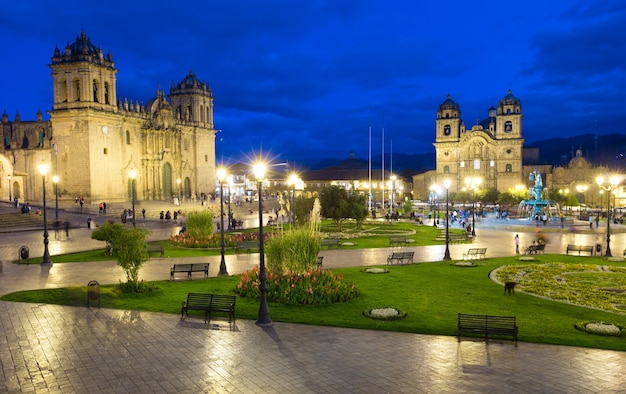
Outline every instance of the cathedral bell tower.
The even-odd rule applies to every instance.
[[[116,76],[117,70],[110,53],[105,56],[101,48],[96,48],[90,41],[83,30],[72,45],[68,44],[62,53],[57,46],[49,66],[52,70],[53,86],[53,110],[89,108],[103,109],[111,111],[115,110],[116,102]]]
[[[459,105],[451,99],[450,95],[448,95],[446,100],[440,105],[437,112],[436,125],[436,142],[452,142],[459,141],[461,133],[464,132],[464,125],[461,119],[461,113]]]
[[[180,121],[193,123],[205,128],[213,129],[213,98],[211,90],[209,86],[202,82],[190,71],[188,75],[177,85],[172,84],[169,95],[175,118]]]
[[[522,135],[522,123],[521,100],[513,95],[509,88],[507,95],[503,98],[500,101],[497,108],[496,125],[496,132],[495,139],[520,139]]]

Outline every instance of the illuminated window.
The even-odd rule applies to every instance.
[[[480,159],[475,159],[474,162],[474,169],[476,170],[480,169]]]
[[[463,161],[460,162],[460,167],[463,168],[465,167],[465,162]]]
[[[505,172],[509,173],[512,172],[512,165],[510,164],[506,164],[505,168]]]

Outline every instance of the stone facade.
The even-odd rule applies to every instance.
[[[521,101],[509,92],[500,102],[498,107],[489,109],[487,118],[468,129],[461,118],[460,106],[449,97],[439,107],[436,117],[436,132],[434,145],[436,153],[436,176],[440,179],[446,178],[451,180],[450,191],[458,191],[463,188],[467,177],[478,177],[483,180],[482,187],[504,191],[520,183],[522,171],[522,122]]]
[[[50,167],[49,176],[58,175],[59,199],[71,199],[82,195],[87,203],[129,201],[131,194],[130,171],[136,171],[136,200],[164,200],[180,194],[186,197],[199,197],[215,191],[215,132],[213,121],[213,97],[209,86],[202,82],[190,71],[180,83],[171,85],[168,99],[162,90],[156,89],[156,96],[145,105],[137,101],[118,98],[116,79],[117,70],[111,54],[106,55],[92,44],[83,31],[73,44],[67,46],[64,51],[55,48],[51,63],[54,96],[49,121],[43,121],[40,111],[35,122],[22,122],[18,113],[12,123],[5,112],[2,117],[1,129],[4,140],[0,157],[1,192],[8,197],[9,193],[3,182],[12,174],[12,194],[23,200],[42,199],[42,177],[37,171],[38,164],[45,161]]]

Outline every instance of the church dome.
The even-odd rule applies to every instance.
[[[97,55],[99,51],[92,43],[91,45],[90,39],[86,36],[86,32],[82,31],[80,36],[78,36],[73,44],[69,45],[69,50],[70,48],[72,54],[84,54]]]
[[[507,94],[500,102],[501,105],[513,105],[520,104],[520,100],[512,94],[511,90],[509,89]]]
[[[439,110],[458,110],[460,109],[458,104],[452,100],[450,95],[448,95],[446,100],[439,106]]]
[[[180,89],[188,88],[192,88],[196,87],[201,88],[205,86],[205,83],[201,82],[191,70],[184,79],[178,84],[177,88]]]

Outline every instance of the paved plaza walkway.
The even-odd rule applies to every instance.
[[[207,328],[200,319],[180,320],[178,315],[80,307],[0,302],[0,393],[399,393],[492,393],[626,393],[626,352],[534,344],[520,342],[516,348],[511,341],[482,341],[466,339],[459,343],[455,337],[436,336],[279,323],[267,328],[257,327],[253,321],[239,320],[233,325],[224,320],[215,320]],[[87,264],[18,265],[12,263],[20,246],[28,246],[32,256],[42,256],[42,231],[24,231],[0,234],[0,294],[26,289],[47,288],[84,285],[91,280],[112,284],[124,279],[122,271],[113,261]],[[533,228],[499,226],[485,221],[478,225],[475,245],[488,247],[488,258],[514,254],[513,234],[520,233],[521,245],[527,245],[536,235]],[[324,266],[329,268],[382,264],[385,260],[387,249],[322,251]],[[562,253],[568,243],[592,244],[606,241],[602,231],[585,233],[546,232],[549,241],[547,252]],[[87,228],[72,228],[69,238],[50,239],[51,255],[96,247]],[[140,273],[144,280],[168,279],[170,266],[180,260],[166,257],[152,259]],[[236,274],[258,265],[258,254],[226,255],[229,273]],[[444,246],[410,247],[419,262],[441,261]],[[154,230],[153,239],[162,239],[178,231],[176,226],[157,222],[145,224]],[[219,266],[219,256],[197,258],[210,264],[210,276],[216,276]],[[620,233],[613,236],[611,247],[620,252],[625,246],[625,235]],[[466,245],[451,245],[452,259],[459,259]]]

